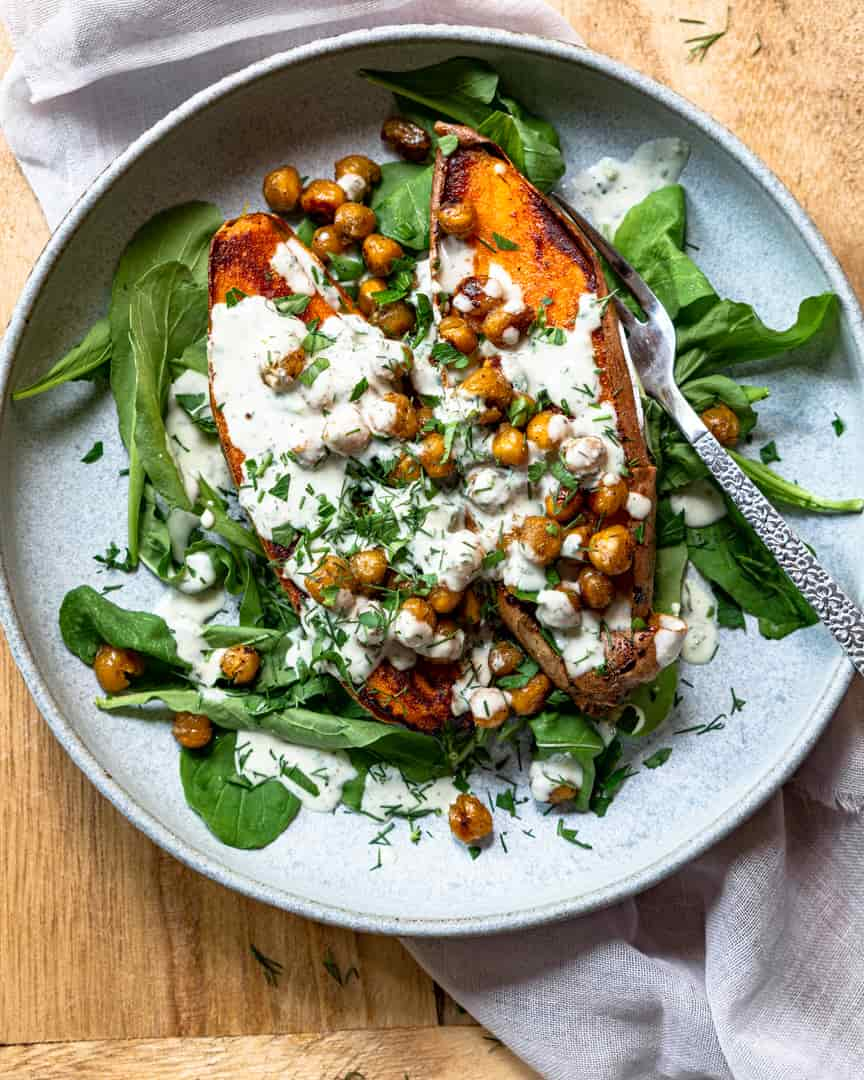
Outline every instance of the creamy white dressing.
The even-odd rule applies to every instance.
[[[319,812],[332,812],[340,803],[344,784],[357,775],[345,751],[330,751],[294,745],[266,732],[238,732],[235,749],[235,766],[237,772],[256,784],[268,779],[277,779],[288,790],[298,797],[306,809]]]
[[[446,235],[441,238],[438,248],[438,265],[435,276],[439,289],[449,293],[455,292],[458,285],[464,278],[472,276],[474,272],[474,249],[470,244],[454,236]]]
[[[612,157],[605,157],[576,175],[570,184],[576,206],[608,237],[612,238],[629,210],[655,191],[677,181],[687,162],[689,155],[689,146],[679,138],[661,138],[642,143],[628,160],[622,161]]]
[[[658,619],[659,625],[654,635],[655,654],[658,669],[662,669],[668,666],[678,658],[682,648],[687,629],[687,625],[681,618],[666,614],[659,614]]]
[[[572,788],[578,792],[584,781],[584,769],[570,754],[554,754],[545,760],[536,760],[532,762],[529,771],[530,788],[532,797],[539,802],[548,803],[556,789],[563,787]]]
[[[218,575],[216,567],[210,554],[205,551],[197,551],[187,556],[184,567],[185,572],[177,586],[180,592],[191,595],[204,592],[216,583]]]
[[[636,520],[643,520],[648,517],[652,509],[652,502],[650,498],[638,492],[632,491],[629,492],[626,504],[626,510],[630,517]]]
[[[704,664],[710,662],[716,652],[719,642],[719,630],[716,599],[707,580],[690,564],[682,588],[681,616],[687,622],[687,629],[680,656],[685,662],[693,664]]]
[[[212,488],[228,490],[233,486],[219,441],[198,427],[177,401],[178,396],[203,396],[204,403],[209,403],[209,387],[207,378],[199,373],[191,370],[185,370],[171,386],[165,418],[165,425],[169,440],[169,448],[179,470],[187,496],[192,503],[197,501],[199,493],[198,477],[202,477]],[[185,544],[178,555],[175,547],[175,559],[181,559]]]
[[[723,496],[707,479],[700,479],[670,494],[670,503],[676,515],[683,511],[685,526],[693,528],[708,527],[725,517],[727,512]]]
[[[204,624],[221,610],[225,603],[225,591],[220,587],[191,595],[168,588],[154,609],[156,614],[162,617],[174,635],[178,656],[190,664],[192,677],[203,686],[212,686],[220,676],[220,662],[225,649],[211,650],[203,635]]]
[[[602,664],[605,658],[605,640],[602,628],[604,615],[586,609],[582,611],[580,625],[571,629],[555,629],[551,631],[568,673],[571,679],[576,679]]]
[[[384,819],[395,811],[432,811],[429,817],[444,815],[460,793],[450,778],[444,778],[424,783],[407,782],[395,767],[387,765],[379,766],[375,765],[367,774],[361,807],[364,813]]]

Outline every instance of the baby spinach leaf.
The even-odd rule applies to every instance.
[[[717,616],[719,626],[729,629],[746,629],[746,625],[743,612],[739,604],[715,583],[713,589],[717,605]]]
[[[280,836],[294,819],[301,808],[301,801],[275,778],[254,785],[236,771],[235,760],[236,732],[217,734],[207,748],[197,751],[181,750],[180,775],[187,804],[201,816],[210,831],[223,843],[239,849],[255,849],[265,847]]]
[[[654,609],[659,612],[675,614],[675,605],[680,605],[682,582],[688,556],[687,545],[683,541],[672,546],[668,546],[657,549],[655,572]]]
[[[765,464],[744,456],[731,449],[730,454],[745,473],[771,501],[819,513],[860,513],[864,507],[864,499],[859,498],[841,499],[833,499],[815,495],[794,482],[783,479]]]
[[[79,586],[66,594],[61,605],[59,617],[60,631],[67,648],[87,664],[92,665],[100,645],[105,643],[122,648],[129,648],[175,667],[188,668],[188,664],[178,657],[174,637],[163,618],[149,612],[130,611],[118,606],[88,586]]]
[[[757,415],[750,404],[754,400],[759,400],[767,396],[766,388],[750,388],[740,385],[727,376],[720,374],[690,379],[683,384],[682,391],[697,413],[701,413],[719,403],[726,404],[736,415],[740,422],[740,435],[745,436],[752,430],[757,421]],[[758,396],[752,397],[748,390],[758,391]]]
[[[404,162],[382,164],[382,181],[373,194],[371,206],[378,216],[378,231],[412,250],[423,251],[429,246],[429,219],[433,169],[432,165],[418,165]]]
[[[577,756],[594,757],[602,751],[604,744],[588,718],[574,710],[573,712],[545,711],[540,713],[529,722],[537,747],[536,757],[541,760],[557,753],[567,753]]]
[[[411,71],[402,72],[362,69],[357,73],[371,82],[430,109],[434,113],[453,119],[476,128],[480,126],[491,110],[490,106],[498,88],[499,76],[491,66],[482,61],[471,58],[452,58],[446,61]]]
[[[214,517],[214,523],[209,529],[221,536],[231,544],[264,558],[264,551],[256,535],[229,516],[226,501],[200,476],[199,485],[201,510],[208,509]]]
[[[172,376],[172,380],[176,380],[185,370],[194,371],[206,377],[209,375],[207,355],[207,339],[205,334],[186,347],[178,358],[171,360],[170,364]]]
[[[92,326],[83,339],[61,358],[46,374],[36,381],[15,391],[12,395],[14,400],[25,399],[52,389],[68,381],[83,380],[94,380],[101,375],[108,376],[108,366],[111,356],[111,342],[108,318],[101,318]]]
[[[212,648],[229,647],[236,644],[247,644],[253,646],[260,652],[268,652],[276,646],[284,637],[283,633],[279,630],[241,624],[237,625],[223,625],[211,623],[203,628],[203,637]]]
[[[627,698],[616,725],[628,733],[640,738],[650,734],[663,724],[674,706],[678,680],[678,666],[677,662],[661,670],[652,682],[637,687]]]
[[[498,144],[520,172],[543,191],[551,189],[564,174],[566,167],[558,146],[543,139],[538,133],[537,129],[517,116],[497,109],[489,115],[478,128],[478,132]]]

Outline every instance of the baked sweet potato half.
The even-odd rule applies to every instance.
[[[262,374],[257,364],[248,365],[248,371],[235,370],[242,362],[242,349],[261,329],[262,310],[244,328],[245,340],[236,342],[236,355],[231,355],[231,342],[220,352],[222,365],[229,364],[234,379],[230,402],[225,400],[225,373],[214,370],[214,316],[253,297],[271,302],[266,313],[272,316],[273,304],[287,310],[289,318],[302,320],[313,335],[319,325],[335,315],[360,315],[349,296],[329,275],[321,262],[304,246],[281,218],[265,213],[251,213],[226,222],[212,238],[209,266],[209,297],[211,337],[210,376],[211,405],[221,444],[241,500],[251,486],[247,457],[232,429],[229,407],[252,386],[260,390]],[[462,671],[459,663],[432,663],[419,658],[412,668],[401,670],[385,659],[358,686],[344,680],[345,687],[381,721],[400,723],[425,732],[439,731],[451,717],[452,686]],[[311,603],[305,591],[297,585],[286,568],[294,547],[264,533],[259,525],[253,496],[251,516],[263,546],[296,611]],[[256,424],[254,404],[241,418]],[[306,306],[290,303],[287,298],[309,296]],[[283,358],[272,353],[277,368]],[[299,448],[286,445],[284,450],[293,453]]]
[[[481,346],[487,367],[497,368],[542,411],[527,426],[533,466],[546,485],[547,532],[560,526],[561,537],[551,537],[546,583],[522,588],[512,576],[497,587],[498,609],[504,623],[557,687],[567,692],[579,707],[595,715],[610,711],[632,688],[649,681],[676,656],[686,628],[681,620],[651,613],[655,551],[655,475],[642,430],[640,407],[623,349],[614,305],[605,302],[607,290],[598,257],[584,235],[520,174],[500,148],[468,127],[437,123],[437,134],[455,136],[459,146],[448,156],[437,154],[432,200],[431,253],[433,277],[455,311],[486,339]],[[523,542],[526,525],[539,529],[534,517],[505,539],[509,555]],[[488,315],[489,293],[504,305]],[[566,605],[570,601],[576,610],[568,628]],[[545,607],[550,612],[545,625],[538,615]],[[537,559],[530,559],[529,577],[534,576]],[[564,599],[548,594],[554,589],[567,593]]]

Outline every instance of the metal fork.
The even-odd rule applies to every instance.
[[[811,551],[793,532],[782,517],[714,437],[677,387],[674,376],[675,332],[672,322],[662,305],[635,270],[590,222],[558,195],[552,195],[554,200],[563,213],[572,219],[606,260],[648,316],[642,323],[616,295],[613,299],[626,334],[632,359],[646,393],[660,403],[707,467],[713,477],[742,514],[845,651],[857,671],[864,676],[864,615],[820,564]]]

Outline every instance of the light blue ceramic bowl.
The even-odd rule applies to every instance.
[[[416,847],[401,829],[389,862],[373,874],[375,824],[357,816],[302,814],[276,844],[260,852],[240,852],[220,845],[185,805],[179,783],[176,747],[167,728],[105,714],[93,707],[93,675],[63,649],[55,620],[64,591],[83,582],[103,585],[92,556],[124,535],[123,459],[110,399],[84,383],[13,405],[8,391],[45,370],[106,306],[113,266],[131,232],[155,211],[190,198],[213,199],[228,216],[258,202],[262,174],[287,158],[311,175],[328,175],[334,159],[353,150],[381,156],[378,133],[390,96],[354,76],[358,67],[407,68],[466,53],[490,60],[528,106],[556,123],[571,172],[607,153],[623,156],[648,137],[678,134],[693,146],[685,181],[690,201],[690,237],[699,247],[699,260],[722,294],[753,301],[769,324],[788,323],[802,297],[829,287],[840,295],[843,312],[838,334],[764,375],[773,395],[761,408],[761,433],[781,444],[785,474],[832,493],[854,493],[861,486],[863,318],[841,269],[806,215],[774,176],[730,134],[672,92],[606,58],[573,46],[481,28],[406,27],[350,34],[273,57],[201,92],[141,137],[101,175],[53,235],[25,287],[4,342],[0,367],[4,399],[0,448],[6,476],[1,532],[0,610],[13,653],[46,720],[76,763],[125,816],[178,859],[232,888],[303,915],[366,930],[415,934],[468,934],[522,927],[591,910],[644,889],[708,847],[747,817],[797,766],[823,729],[849,681],[850,668],[826,631],[817,626],[781,643],[765,643],[753,629],[725,637],[716,662],[692,672],[674,727],[685,727],[728,711],[731,686],[748,704],[718,733],[704,737],[661,735],[655,743],[676,746],[665,768],[630,780],[604,820],[589,816],[577,824],[590,852],[563,842],[528,802],[517,819],[496,815],[508,842],[473,862],[449,838],[443,821]],[[857,519],[800,519],[799,530],[854,596],[861,592],[863,523]],[[142,571],[118,594],[125,606],[149,606],[158,588]],[[105,457],[89,468],[78,461],[97,437],[106,443]],[[847,419],[848,433],[838,442],[829,424],[835,408]]]

